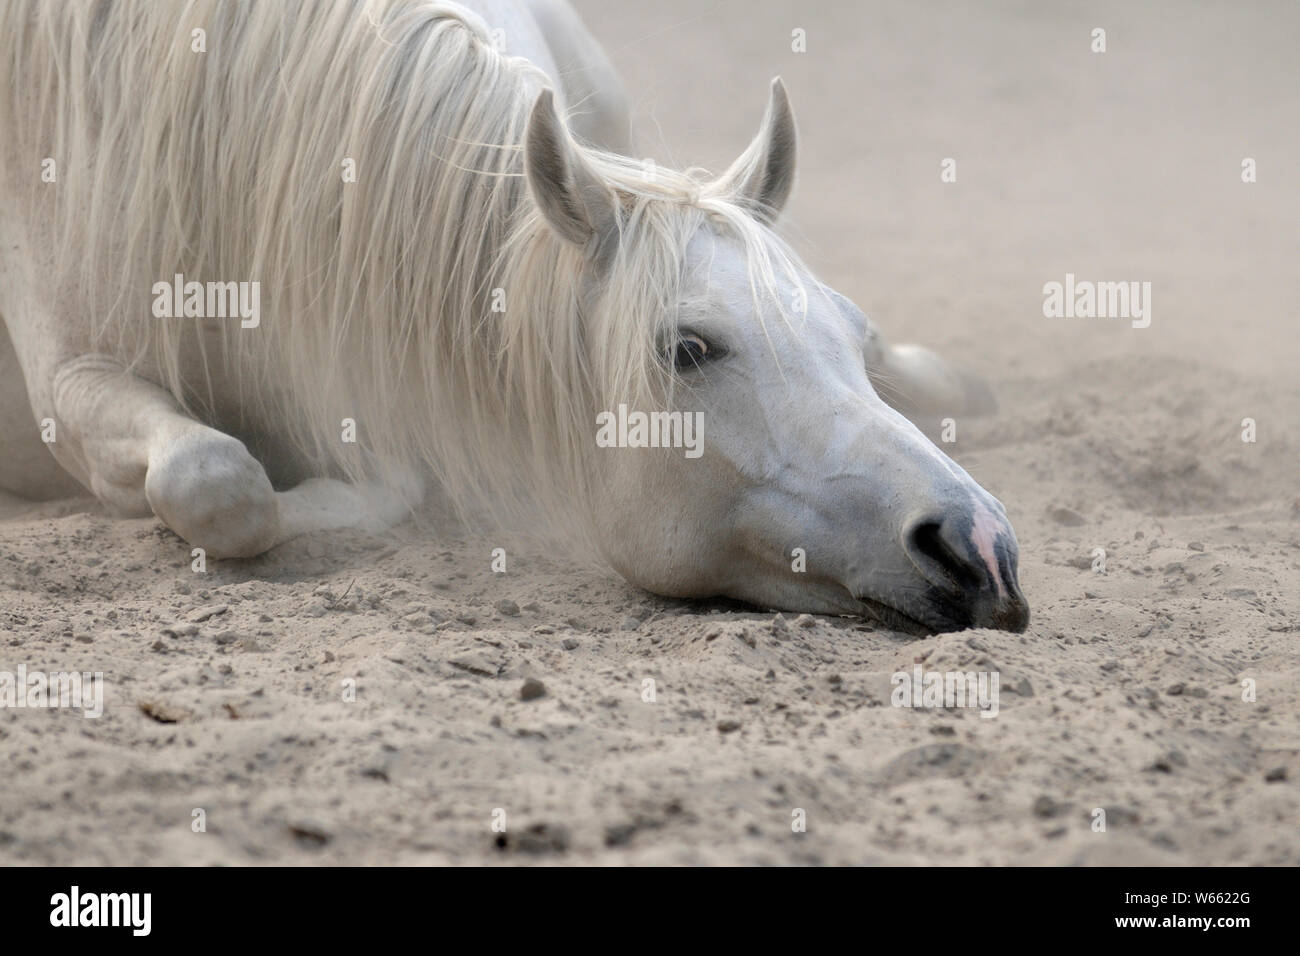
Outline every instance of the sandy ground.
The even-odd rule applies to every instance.
[[[972,631],[921,640],[837,620],[660,600],[565,555],[474,535],[404,528],[388,539],[343,534],[300,539],[260,559],[191,572],[187,546],[153,520],[111,521],[86,500],[0,508],[0,668],[104,671],[108,705],[98,721],[65,711],[0,712],[0,863],[437,863],[1236,864],[1300,862],[1300,492],[1296,492],[1300,177],[1300,87],[1292,42],[1300,16],[1294,4],[700,4],[675,2],[579,4],[626,80],[646,156],[720,169],[754,133],[771,75],[786,78],[801,127],[801,171],[787,231],[821,275],[872,314],[887,335],[962,357],[993,381],[1003,407],[995,418],[961,422],[949,452],[1006,504],[1022,545],[1021,580],[1034,612],[1027,634]],[[1144,330],[1110,319],[1043,319],[1041,286],[1065,276],[1153,282],[1153,324]],[[999,670],[1001,713],[890,707],[891,675],[919,663],[936,670]],[[1089,32],[1107,28],[1108,53],[1089,52]],[[958,183],[939,183],[942,158],[957,159]],[[490,551],[510,550],[507,574],[491,573]],[[1240,182],[1244,156],[1257,158],[1259,182]],[[544,684],[542,697],[520,699],[527,678]],[[806,30],[807,53],[790,51],[794,28]],[[1257,442],[1240,440],[1245,417],[1257,421]],[[1094,548],[1106,549],[1106,573],[1092,571]],[[1093,831],[1094,809],[1106,809],[1107,831]]]

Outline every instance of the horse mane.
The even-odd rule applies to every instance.
[[[579,250],[553,233],[527,193],[521,144],[535,94],[550,81],[538,69],[493,47],[486,25],[464,8],[423,0],[285,0],[256,4],[201,0],[176,5],[149,0],[8,0],[0,8],[2,128],[19,132],[25,155],[58,158],[53,214],[65,283],[94,320],[95,347],[153,374],[192,413],[209,420],[222,398],[189,371],[197,347],[199,367],[236,376],[243,411],[271,423],[323,472],[363,479],[406,468],[431,468],[449,502],[465,507],[490,500],[492,512],[583,514],[593,470],[595,412],[625,403],[648,410],[664,406],[673,385],[661,356],[679,298],[686,244],[703,227],[724,231],[744,244],[755,297],[784,316],[776,280],[803,272],[784,243],[699,169],[676,173],[583,145],[584,155],[622,202],[621,234],[609,266],[594,276]],[[178,272],[187,280],[260,281],[263,318],[256,329],[225,319],[213,355],[189,319],[153,318],[150,289]],[[338,441],[343,418],[356,420],[357,444]],[[191,52],[193,29],[205,29],[207,53]],[[356,182],[343,182],[343,162],[355,161]]]

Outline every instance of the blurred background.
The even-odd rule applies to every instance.
[[[785,77],[800,127],[799,178],[783,229],[819,275],[856,301],[893,341],[911,340],[961,354],[996,381],[1023,375],[1055,379],[1089,359],[1178,357],[1253,376],[1291,376],[1300,355],[1296,304],[1300,291],[1300,88],[1296,67],[1300,4],[1293,2],[956,2],[901,0],[818,2],[665,0],[641,4],[574,1],[622,75],[632,101],[639,152],[663,163],[722,170],[755,134],[773,74]],[[1151,281],[1154,308],[1151,328],[1135,331],[1122,319],[1044,319],[1042,285],[1070,272],[1080,279]],[[940,162],[956,159],[957,183],[940,182]],[[1244,157],[1256,159],[1258,182],[1242,184]],[[1105,29],[1106,53],[1093,53],[1092,30]],[[796,28],[806,35],[806,53],[791,50]]]

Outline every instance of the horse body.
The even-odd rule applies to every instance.
[[[342,526],[388,527],[410,512],[430,478],[449,499],[581,518],[605,557],[631,581],[666,595],[739,597],[765,606],[868,615],[908,630],[1025,626],[1027,611],[1015,580],[1016,543],[1002,507],[878,396],[872,382],[900,389],[911,404],[960,414],[981,397],[930,352],[886,347],[857,308],[816,281],[771,231],[793,183],[794,122],[783,88],[777,83],[760,134],[728,172],[711,181],[626,160],[628,118],[610,65],[563,0],[479,0],[466,6],[392,0],[352,4],[292,2],[249,8],[205,0],[175,8],[151,2],[78,7],[49,0],[20,0],[0,12],[2,70],[15,96],[0,111],[7,152],[0,193],[1,422],[6,436],[0,487],[31,496],[67,493],[69,474],[117,513],[155,516],[213,557],[254,555],[303,532]],[[694,461],[675,449],[595,448],[596,415],[620,405],[701,415],[707,452]],[[224,316],[149,314],[155,283],[258,280],[267,308],[254,328]],[[193,29],[206,30],[207,52],[192,49]],[[44,159],[54,159],[57,179],[41,182]]]

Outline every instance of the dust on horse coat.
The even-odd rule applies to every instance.
[[[775,81],[759,135],[722,176],[677,172],[622,157],[629,125],[615,76],[574,13],[560,0],[453,5],[404,0],[275,3],[11,0],[0,11],[0,136],[6,145],[0,193],[0,309],[10,341],[0,343],[0,413],[7,424],[0,485],[22,494],[65,492],[69,475],[120,514],[152,515],[212,556],[252,556],[304,531],[351,525],[380,528],[402,519],[430,486],[468,512],[486,506],[505,524],[539,517],[576,523],[614,567],[636,584],[669,596],[727,595],[772,608],[862,615],[908,630],[1026,626],[1028,610],[1016,584],[1016,541],[1002,506],[876,393],[907,409],[963,414],[980,393],[929,351],[885,346],[860,310],[814,278],[773,230],[794,183],[795,121],[783,86]]]

